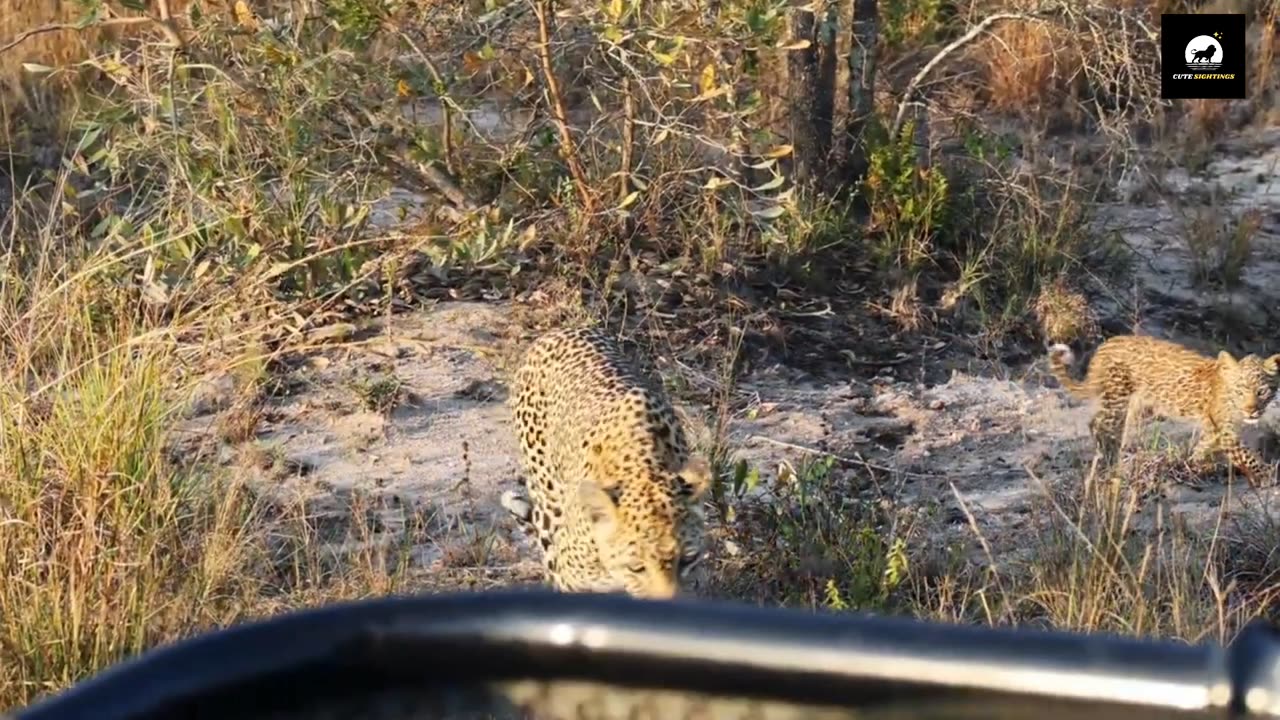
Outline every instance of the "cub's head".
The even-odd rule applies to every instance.
[[[1218,362],[1224,373],[1229,399],[1246,423],[1253,423],[1258,421],[1273,398],[1280,378],[1280,354],[1264,358],[1251,354],[1236,361],[1230,353],[1223,351],[1218,355]]]
[[[702,555],[704,519],[702,504],[711,485],[712,476],[708,462],[699,458],[691,460],[676,473],[649,469],[638,464],[632,469],[612,468],[610,472],[592,475],[598,478],[609,478],[610,486],[586,480],[579,486],[579,497],[606,575],[601,582],[601,590],[622,591],[637,597],[668,599],[678,594],[682,579],[692,571]]]

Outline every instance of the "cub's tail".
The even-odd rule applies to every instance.
[[[1072,394],[1078,397],[1087,397],[1092,395],[1091,388],[1087,382],[1081,382],[1074,379],[1071,374],[1071,369],[1076,360],[1071,348],[1061,342],[1050,346],[1048,355],[1050,371],[1060,384]]]

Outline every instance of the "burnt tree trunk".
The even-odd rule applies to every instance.
[[[837,52],[839,3],[832,0],[827,5],[825,17],[820,21],[816,30],[816,39],[818,54],[818,87],[821,91],[817,97],[813,108],[815,129],[823,140],[822,161],[824,187],[829,191],[836,190],[832,182],[839,174],[832,171],[832,162],[835,139],[834,132],[835,97],[837,82]]]
[[[790,134],[793,151],[792,176],[797,185],[814,185],[822,182],[825,175],[826,160],[831,146],[832,132],[833,86],[822,85],[823,75],[819,59],[819,40],[815,14],[811,6],[792,8],[789,19],[791,40],[787,63],[787,77]],[[807,46],[796,47],[807,41]]]
[[[853,0],[853,14],[848,64],[850,73],[848,90],[849,106],[845,143],[846,147],[844,178],[849,183],[859,182],[867,170],[866,133],[874,112],[874,101],[876,66],[876,44],[878,33],[878,0]]]

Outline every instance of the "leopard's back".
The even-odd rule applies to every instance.
[[[602,548],[586,517],[581,495],[584,485],[602,487],[613,499],[626,522],[619,521],[619,528],[635,530],[628,542],[644,544],[647,538],[679,534],[679,545],[693,544],[700,535],[697,513],[687,512],[680,494],[679,476],[690,459],[685,434],[667,395],[658,383],[628,359],[616,341],[595,328],[552,331],[533,342],[515,375],[512,408],[525,470],[528,501],[518,511],[504,498],[509,510],[525,518],[538,538],[547,572],[558,587],[570,590],[586,589],[605,584],[603,562],[614,548]],[[648,530],[642,527],[646,522],[677,527]]]

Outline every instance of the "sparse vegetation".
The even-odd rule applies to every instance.
[[[1225,209],[1220,205],[1212,204],[1205,207],[1190,209],[1184,217],[1184,231],[1187,245],[1193,259],[1194,281],[1203,286],[1233,289],[1240,286],[1242,273],[1246,267],[1253,248],[1253,242],[1262,221],[1258,210],[1247,210],[1239,217],[1224,216]]]
[[[371,411],[382,413],[386,413],[394,409],[404,398],[404,383],[393,373],[382,373],[372,376],[358,379],[354,386],[365,408]]]
[[[1230,138],[1276,129],[1275,2],[1207,3],[1190,0],[1048,3],[1016,0],[855,0],[852,11],[757,0],[726,0],[694,11],[674,1],[320,2],[305,19],[268,4],[0,1],[0,408],[0,709],[24,704],[150,646],[255,615],[408,588],[484,586],[509,579],[490,565],[512,562],[504,533],[475,525],[479,497],[453,509],[392,495],[289,496],[284,480],[315,471],[263,439],[282,399],[375,334],[393,338],[400,314],[448,300],[512,301],[524,330],[598,321],[653,351],[673,393],[715,416],[706,440],[723,482],[714,492],[721,551],[712,592],[760,602],[906,613],[951,620],[1225,639],[1247,618],[1270,612],[1277,589],[1270,515],[1251,509],[1206,530],[1165,515],[1157,490],[1182,472],[1177,459],[1146,451],[1105,479],[1080,466],[1060,484],[1023,472],[1040,497],[1011,554],[998,554],[981,509],[964,503],[949,476],[887,462],[903,437],[840,435],[840,419],[821,419],[834,443],[767,466],[740,458],[732,428],[767,402],[744,398],[737,381],[773,364],[868,391],[941,383],[961,366],[1004,378],[1043,354],[1043,342],[1091,342],[1102,314],[1123,325],[1152,318],[1175,330],[1214,317],[1195,294],[1258,295],[1277,243],[1267,209],[1171,190],[1167,170],[1205,177]],[[1162,101],[1157,78],[1160,13],[1247,11],[1251,23],[1248,101]],[[350,382],[344,399],[392,423],[414,384],[402,369],[381,369]],[[1245,317],[1219,335],[1235,345],[1267,352],[1273,314],[1256,321]],[[1158,283],[1190,283],[1178,306],[1143,315],[1156,283],[1134,279],[1156,257]],[[1139,234],[1116,220],[1125,202],[1147,217],[1142,193],[1172,214]],[[905,484],[950,486],[957,502],[903,506]],[[473,457],[464,449],[459,493],[470,493]],[[416,550],[429,543],[441,556],[426,574]]]

